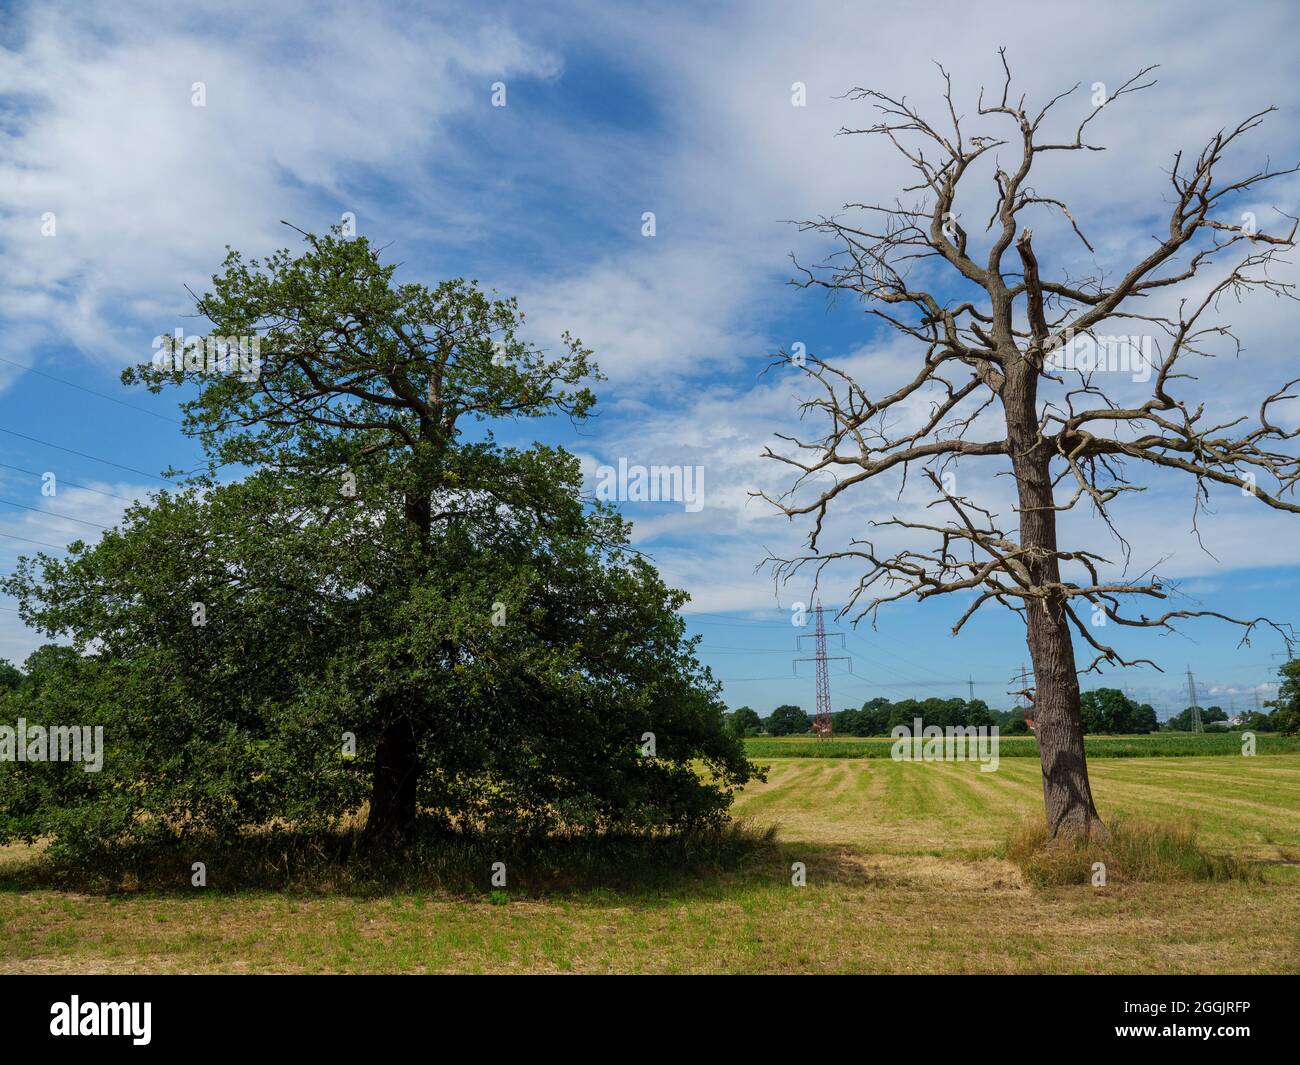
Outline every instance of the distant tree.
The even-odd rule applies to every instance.
[[[1085,732],[1093,734],[1131,734],[1152,732],[1157,727],[1154,709],[1147,705],[1140,705],[1119,689],[1101,688],[1081,693],[1081,714]]]
[[[75,648],[66,645],[46,644],[39,647],[29,655],[24,664],[24,674],[23,688],[24,694],[38,692],[53,683],[69,669],[75,667],[81,657]]]
[[[1080,720],[1085,734],[1109,733],[1109,715],[1104,704],[1107,695],[1119,695],[1122,699],[1122,694],[1113,689],[1083,691],[1080,695]]]
[[[1273,709],[1271,716],[1273,726],[1279,732],[1289,735],[1300,734],[1300,659],[1291,659],[1278,668],[1282,680],[1279,686],[1278,698],[1269,704]]]
[[[761,731],[762,722],[757,712],[747,706],[742,706],[727,716],[728,726],[734,735],[741,737],[757,735]]]
[[[1294,709],[1276,709],[1270,716],[1270,722],[1274,730],[1285,735],[1300,735],[1300,710]]]
[[[855,734],[867,736],[888,734],[892,705],[891,701],[883,697],[876,697],[864,703],[859,712],[859,725],[860,731]]]
[[[784,704],[775,709],[764,722],[765,728],[769,734],[774,736],[799,735],[809,732],[811,727],[810,719],[800,707],[788,704]]]
[[[1002,718],[982,700],[944,699],[933,697],[920,700],[908,699],[895,703],[884,697],[873,697],[857,709],[849,708],[833,714],[833,728],[837,734],[860,736],[886,736],[895,727],[901,724],[911,728],[916,718],[921,717],[924,726],[991,726],[1000,724]]]
[[[1252,710],[1242,715],[1240,726],[1241,731],[1266,732],[1276,732],[1276,723],[1274,719],[1277,711],[1272,714]]]
[[[1005,716],[1000,726],[1000,731],[1006,735],[1024,735],[1030,732],[1023,709],[1017,708],[1006,712]]]
[[[923,718],[926,725],[934,724],[940,727],[960,725],[964,723],[965,701],[958,698],[941,699],[935,698],[923,700]]]
[[[1134,733],[1145,734],[1159,731],[1159,724],[1155,709],[1149,704],[1140,704],[1134,713],[1132,730]]]
[[[860,735],[860,711],[856,708],[847,708],[832,713],[832,729],[834,735]]]
[[[922,717],[923,705],[915,699],[906,699],[892,704],[886,727],[886,733],[892,732],[897,726],[904,725],[912,729],[915,718]]]
[[[1189,706],[1170,718],[1166,723],[1168,729],[1174,731],[1189,732],[1194,730],[1193,707]],[[1203,728],[1214,723],[1227,721],[1227,714],[1218,706],[1199,708],[1201,722]]]
[[[965,724],[969,727],[988,727],[997,723],[997,717],[983,700],[975,699],[964,703],[964,712]]]

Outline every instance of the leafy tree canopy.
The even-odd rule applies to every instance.
[[[246,262],[234,251],[198,306],[220,336],[260,338],[261,372],[242,374],[181,365],[145,365],[123,375],[150,388],[191,385],[183,420],[211,457],[206,473],[134,507],[97,545],[73,544],[67,558],[27,558],[6,583],[29,623],[72,644],[43,653],[27,714],[34,721],[103,723],[107,758],[99,774],[55,763],[0,773],[0,840],[53,835],[56,848],[85,853],[114,842],[215,831],[227,836],[270,823],[334,827],[367,805],[370,834],[406,833],[420,820],[450,829],[681,828],[716,822],[752,771],[737,737],[724,726],[717,686],[697,661],[678,613],[685,600],[628,546],[628,528],[613,510],[583,501],[578,461],[559,448],[503,446],[492,435],[497,422],[558,414],[580,420],[592,406],[590,353],[569,336],[554,357],[523,341],[515,302],[491,298],[470,281],[401,285],[364,238],[306,236],[307,250]],[[248,471],[236,481],[217,479],[231,465]]]

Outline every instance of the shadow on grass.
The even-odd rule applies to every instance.
[[[882,880],[867,869],[857,851],[835,844],[777,842],[779,826],[755,825],[743,819],[716,829],[671,835],[584,835],[513,838],[429,833],[400,844],[376,845],[355,831],[309,834],[270,830],[227,841],[201,837],[166,845],[118,848],[81,864],[39,853],[0,866],[0,891],[58,890],[100,895],[143,894],[201,899],[216,894],[263,892],[300,896],[331,895],[366,897],[417,893],[484,899],[500,903],[513,899],[582,896],[593,902],[656,904],[686,897],[733,897],[736,891],[791,887],[795,861],[803,864],[809,886],[865,886]],[[195,862],[203,862],[207,886],[200,892],[192,882]],[[493,883],[494,863],[505,864],[505,888]]]
[[[338,894],[368,897],[411,892],[484,897],[533,897],[609,891],[642,894],[697,892],[740,882],[768,880],[780,863],[774,830],[737,822],[719,828],[673,834],[582,834],[519,838],[424,832],[399,842],[377,843],[352,830],[311,834],[277,830],[247,834],[233,841],[204,836],[150,847],[126,846],[104,851],[92,860],[75,862],[41,853],[11,863],[0,872],[0,891],[59,890],[98,894],[138,893],[201,896],[196,890],[194,863],[203,862],[207,893],[263,891],[300,895]]]

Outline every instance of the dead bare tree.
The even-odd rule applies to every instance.
[[[1294,445],[1300,430],[1282,428],[1279,404],[1296,398],[1296,378],[1264,397],[1256,417],[1215,421],[1173,394],[1188,356],[1211,356],[1215,339],[1237,343],[1229,328],[1214,321],[1220,298],[1259,290],[1294,299],[1293,286],[1269,275],[1276,256],[1295,245],[1296,219],[1284,236],[1265,233],[1248,218],[1228,219],[1228,207],[1244,192],[1300,168],[1264,169],[1224,182],[1215,176],[1230,148],[1261,124],[1271,107],[1214,136],[1196,158],[1174,157],[1168,234],[1116,280],[1049,275],[1037,258],[1027,220],[1035,212],[1058,212],[1091,253],[1092,248],[1067,204],[1030,187],[1031,169],[1044,153],[1101,151],[1084,138],[1090,122],[1117,100],[1152,85],[1147,67],[1095,106],[1068,139],[1053,140],[1043,132],[1048,114],[1075,89],[1058,95],[1034,114],[1012,96],[1012,75],[1002,50],[1003,85],[995,103],[979,94],[978,121],[1008,130],[1006,136],[967,135],[943,68],[947,114],[934,125],[904,100],[859,87],[847,95],[875,107],[878,122],[841,133],[887,137],[920,177],[903,191],[916,205],[848,204],[843,215],[799,223],[800,229],[831,237],[837,250],[816,267],[798,267],[797,284],[857,294],[869,312],[915,344],[923,356],[912,378],[891,393],[873,396],[849,374],[812,356],[798,361],[819,386],[800,414],[830,421],[823,434],[809,441],[778,433],[785,446],[765,454],[800,471],[789,491],[767,499],[790,517],[812,516],[807,554],[769,560],[778,583],[841,561],[866,566],[845,608],[855,623],[897,600],[969,591],[973,600],[953,627],[954,636],[981,607],[993,601],[1021,615],[1034,668],[1033,698],[1049,834],[1107,836],[1090,791],[1079,707],[1079,674],[1151,660],[1126,661],[1080,614],[1126,626],[1171,630],[1178,619],[1210,616],[1244,627],[1243,643],[1260,624],[1273,627],[1290,644],[1290,626],[1203,610],[1167,609],[1156,618],[1122,612],[1127,597],[1167,600],[1171,586],[1156,574],[1110,577],[1108,559],[1091,551],[1058,548],[1057,516],[1088,500],[1128,555],[1128,545],[1110,523],[1112,501],[1143,488],[1129,480],[1132,460],[1186,473],[1194,479],[1193,523],[1213,484],[1236,487],[1273,508],[1300,513],[1294,492],[1300,471]],[[904,483],[913,464],[924,471],[943,517],[930,523],[895,516],[884,522],[931,546],[879,553],[869,540],[855,539],[843,550],[820,550],[829,505],[861,483],[893,471]],[[1087,364],[1078,369],[1061,356],[1082,338],[1095,345],[1109,321],[1139,321],[1160,341],[1149,396],[1140,406],[1119,406]],[[956,493],[943,475],[962,459],[1001,458],[1014,475],[1018,499],[1014,529],[999,528],[995,513]],[[976,162],[992,152],[993,172],[987,254],[979,254],[955,213],[959,190]],[[957,297],[946,300],[908,280],[933,268],[950,274]],[[1077,668],[1071,628],[1096,655],[1086,669]],[[1151,305],[1181,284],[1186,295],[1164,315]],[[1009,172],[996,163],[1003,146],[1018,158]]]

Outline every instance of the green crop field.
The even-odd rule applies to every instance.
[[[1217,756],[1242,756],[1243,734],[1235,732],[1180,733],[1165,732],[1145,735],[1086,736],[1085,747],[1089,758]],[[836,736],[827,741],[807,736],[761,737],[747,738],[745,747],[752,758],[794,757],[807,758],[889,758],[894,741],[888,737]],[[1255,735],[1256,754],[1300,753],[1300,737],[1261,733]],[[1037,741],[1032,735],[999,736],[999,757],[1019,757],[1038,758]]]
[[[364,897],[328,891],[294,894],[181,889],[169,893],[85,894],[26,886],[16,874],[35,859],[25,847],[0,850],[0,969],[9,972],[845,972],[1300,972],[1300,753],[1235,757],[1097,759],[1091,774],[1103,816],[1195,817],[1209,849],[1247,859],[1258,872],[1253,882],[1115,884],[1105,887],[1033,888],[1001,854],[1011,826],[1042,811],[1038,765],[1029,758],[1004,758],[996,772],[981,773],[975,763],[899,763],[886,759],[771,758],[767,783],[748,787],[736,812],[756,826],[778,825],[778,839],[742,868],[663,889],[628,892],[600,889],[505,900],[411,891]],[[807,886],[791,886],[791,866],[806,865]]]

